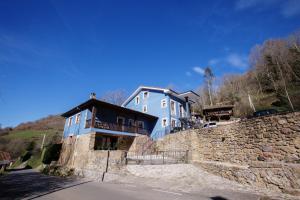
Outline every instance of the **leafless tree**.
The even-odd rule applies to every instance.
[[[126,100],[127,96],[127,93],[123,90],[119,89],[121,90],[116,90],[107,92],[101,97],[100,98],[101,100],[117,105],[122,105],[122,103]]]
[[[213,82],[215,77],[210,67],[206,67],[204,71],[204,76],[207,87],[209,97],[210,105],[213,105],[212,94]]]

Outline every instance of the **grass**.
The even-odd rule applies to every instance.
[[[55,131],[53,130],[39,131],[41,130],[26,130],[22,131],[13,131],[7,135],[1,137],[11,139],[26,139],[39,138],[46,134],[50,136],[51,136],[55,134]]]
[[[42,164],[42,162],[41,153],[38,153],[38,154],[31,156],[32,157],[28,160],[27,165],[31,167],[32,168],[36,168]]]
[[[19,158],[8,168],[13,169],[17,167],[23,163],[21,162],[20,158]]]

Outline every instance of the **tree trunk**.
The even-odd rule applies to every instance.
[[[279,69],[283,84],[286,95],[290,105],[293,111],[294,111],[294,107],[289,96],[286,85],[285,80],[283,76],[283,73],[279,64],[278,60],[276,58],[276,63]]]

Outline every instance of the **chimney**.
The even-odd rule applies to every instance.
[[[90,99],[96,99],[96,93],[92,92],[90,95]]]

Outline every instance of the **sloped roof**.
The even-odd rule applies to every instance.
[[[62,114],[60,115],[64,117],[69,117],[77,113],[82,110],[84,110],[91,107],[92,106],[102,106],[114,109],[115,110],[126,113],[131,113],[136,114],[136,115],[145,117],[149,119],[157,119],[158,117],[141,112],[123,107],[113,104],[102,101],[95,99],[89,99],[89,100],[77,106]]]
[[[126,99],[122,105],[123,106],[124,106],[137,95],[140,91],[145,90],[151,90],[160,91],[164,93],[172,95],[181,99],[184,99],[184,97],[189,97],[190,101],[193,102],[194,102],[193,99],[196,99],[194,98],[199,97],[199,95],[193,91],[188,91],[180,93],[177,92],[171,89],[155,87],[144,86],[140,86]]]

